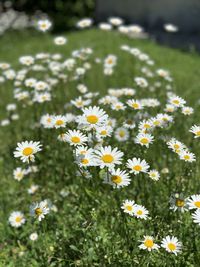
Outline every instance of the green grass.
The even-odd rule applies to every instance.
[[[154,137],[158,139],[161,133],[178,139],[185,143],[197,157],[196,163],[191,165],[181,162],[176,155],[168,150],[162,141],[158,140],[145,152],[137,147],[131,140],[124,144],[111,141],[111,145],[125,151],[125,159],[131,158],[136,155],[146,159],[156,169],[169,168],[169,174],[161,176],[160,182],[155,183],[142,175],[133,177],[131,185],[120,190],[114,189],[102,183],[97,171],[93,171],[93,180],[88,180],[77,176],[72,154],[68,145],[59,143],[57,139],[58,131],[45,130],[34,127],[42,115],[48,112],[58,114],[65,114],[64,105],[79,94],[75,90],[77,82],[61,83],[56,87],[55,97],[50,104],[29,106],[25,108],[19,103],[17,109],[20,119],[5,127],[1,127],[0,138],[1,155],[0,160],[0,237],[0,267],[51,266],[61,267],[72,266],[124,266],[138,266],[167,267],[176,266],[186,267],[199,266],[200,257],[199,240],[199,226],[193,223],[190,213],[175,213],[169,210],[169,198],[172,192],[182,192],[187,196],[199,193],[200,183],[199,157],[200,151],[199,140],[194,140],[193,135],[187,131],[193,124],[198,123],[200,114],[198,105],[200,82],[199,56],[160,46],[148,40],[135,40],[122,36],[115,32],[111,33],[91,30],[66,34],[69,43],[63,47],[56,47],[53,43],[53,37],[47,34],[43,35],[35,32],[9,33],[1,37],[0,54],[0,61],[7,61],[15,68],[19,69],[18,58],[23,55],[34,55],[39,52],[62,53],[64,57],[68,58],[73,50],[83,47],[90,47],[94,49],[94,57],[104,58],[109,54],[114,54],[118,56],[118,62],[114,74],[109,77],[104,77],[101,65],[95,65],[81,82],[86,84],[91,91],[98,91],[103,96],[109,88],[134,87],[133,78],[139,74],[139,65],[134,58],[127,53],[119,49],[122,44],[127,44],[133,47],[137,47],[149,55],[156,63],[156,68],[165,68],[169,70],[174,78],[173,86],[176,93],[187,100],[187,104],[195,108],[195,113],[190,117],[185,117],[179,113],[176,117],[175,123],[171,128],[156,133]],[[40,140],[44,148],[39,154],[38,159],[39,172],[33,175],[28,176],[20,182],[14,181],[12,173],[14,168],[22,165],[20,161],[13,158],[13,152],[17,143],[24,140]],[[177,256],[169,254],[163,250],[151,253],[139,250],[138,245],[144,235],[154,235],[159,241],[168,234],[175,235],[183,244],[183,252]],[[58,213],[51,212],[40,224],[32,221],[29,216],[29,206],[32,202],[41,200],[49,198],[58,208]],[[122,212],[120,207],[124,199],[133,199],[138,203],[144,205],[150,212],[151,220],[140,221],[130,217]],[[5,119],[7,115],[5,110],[6,104],[13,102],[13,87],[12,80],[0,85],[1,90],[0,107],[0,120]],[[20,210],[24,212],[27,218],[27,223],[19,229],[10,228],[7,221],[10,213],[15,210]],[[138,97],[158,97],[161,101],[163,107],[166,100],[164,86],[153,93],[143,91],[138,93]],[[41,186],[34,196],[28,195],[27,190],[33,182]],[[39,234],[39,239],[35,242],[29,241],[29,235],[35,231]],[[118,116],[118,121],[122,122],[129,114],[125,112],[122,117]],[[63,198],[59,193],[64,188],[68,195]],[[19,256],[22,250],[24,255]]]

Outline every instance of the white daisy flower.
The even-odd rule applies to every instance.
[[[29,194],[33,195],[33,193],[34,195],[37,190],[38,190],[39,186],[37,185],[31,185],[29,189],[28,187],[28,190],[27,190]]]
[[[194,125],[190,128],[190,130],[189,131],[193,133],[195,136],[194,138],[196,138],[200,137],[200,126]]]
[[[62,36],[59,36],[54,38],[54,42],[55,44],[60,46],[61,45],[65,45],[67,43],[67,39],[66,38]]]
[[[25,142],[17,143],[17,147],[15,151],[14,152],[14,157],[19,157],[23,162],[27,162],[34,161],[36,153],[42,150],[41,148],[42,144],[41,146],[40,142],[28,141],[23,141]]]
[[[23,213],[19,211],[15,211],[11,213],[8,220],[11,226],[17,228],[22,226],[25,222],[26,221]]]
[[[168,75],[169,77],[169,71],[162,69],[158,69],[156,72],[158,75],[159,76],[163,78],[167,77]]]
[[[104,63],[105,68],[111,68],[116,65],[117,59],[118,58],[114,55],[109,55],[105,58]]]
[[[167,104],[164,110],[165,112],[174,113],[172,112],[176,111],[177,108],[173,105],[171,104]]]
[[[77,164],[81,166],[79,167],[83,167],[96,166],[97,164],[93,153],[87,153],[83,154],[79,154],[76,159]]]
[[[149,143],[150,145],[153,141],[153,136],[149,134],[139,133],[136,137],[135,141],[136,143],[141,145],[144,146],[149,147]]]
[[[198,209],[192,214],[193,222],[198,224],[199,226],[200,224],[200,209]]]
[[[34,78],[29,78],[25,80],[24,83],[26,87],[34,88],[35,87],[35,83],[38,81]]]
[[[170,209],[174,211],[174,212],[178,210],[179,211],[184,212],[188,210],[188,208],[187,199],[186,201],[182,194],[176,193],[174,194],[170,197],[170,202],[169,200],[170,205]]]
[[[108,116],[103,110],[98,107],[94,106],[94,107],[89,106],[91,107],[85,108],[82,110],[84,115],[79,116],[78,119],[79,124],[82,124],[87,126],[91,128],[94,128],[102,126],[107,123]]]
[[[45,20],[40,20],[38,21],[38,25],[37,25],[39,30],[43,31],[44,32],[48,30],[49,30],[52,25],[52,23],[47,19],[43,19]]]
[[[30,215],[36,218],[40,221],[43,219],[44,219],[45,215],[47,215],[49,212],[50,211],[46,201],[42,201],[38,203],[33,203],[30,207]]]
[[[129,119],[125,120],[125,122],[123,124],[124,127],[128,129],[134,129],[136,125],[135,124],[134,120],[130,119]]]
[[[116,165],[117,165],[121,164],[122,158],[124,154],[124,153],[118,150],[118,148],[116,148],[112,149],[111,146],[108,146],[104,147],[100,147],[100,149],[99,150],[95,150],[97,164],[101,167],[99,168],[109,167],[107,168],[112,168]]]
[[[51,101],[51,94],[48,92],[38,93],[36,92],[33,99],[34,102],[43,103],[49,101]]]
[[[127,103],[127,105],[134,109],[135,110],[139,110],[143,109],[143,107],[142,103],[138,100],[137,100],[131,99],[133,100],[128,100]]]
[[[190,115],[194,113],[194,109],[191,107],[183,107],[181,112],[185,115]]]
[[[163,126],[163,122],[161,118],[159,118],[156,116],[157,117],[153,117],[150,121],[152,125],[152,127],[162,127]]]
[[[13,175],[15,180],[20,181],[23,179],[26,174],[26,170],[21,168],[22,167],[20,167],[16,168],[13,172]]]
[[[107,125],[101,127],[97,127],[96,130],[96,135],[98,139],[104,138],[109,136],[110,137],[112,133],[113,129],[113,128]]]
[[[36,241],[38,239],[38,235],[35,231],[34,233],[30,234],[29,239],[32,241]]]
[[[200,195],[193,195],[188,198],[187,199],[187,204],[189,209],[200,209]]]
[[[164,28],[167,32],[171,32],[174,33],[178,31],[178,27],[176,25],[168,23],[169,24],[164,24]]]
[[[139,128],[140,130],[144,130],[146,132],[152,129],[152,122],[149,120],[144,120],[139,123]]]
[[[156,170],[150,170],[148,173],[149,176],[152,180],[157,181],[160,179],[160,175],[158,171]]]
[[[118,168],[119,169],[112,169],[110,172],[109,176],[110,184],[114,187],[118,188],[122,187],[127,186],[130,184],[131,179],[130,179],[128,174],[124,171],[123,171]]]
[[[77,89],[80,93],[85,94],[88,90],[87,86],[83,84],[78,84],[77,87]]]
[[[143,28],[139,25],[135,24],[128,26],[129,32],[135,34],[139,34],[143,32]]]
[[[84,144],[86,141],[87,143],[87,136],[80,132],[80,130],[68,130],[70,131],[66,132],[65,137],[65,141],[69,143],[70,145],[74,146],[78,146]]]
[[[192,162],[196,161],[196,158],[194,154],[186,150],[181,150],[179,155],[180,159],[185,161],[188,162]]]
[[[161,247],[163,247],[166,251],[170,253],[174,253],[176,255],[181,252],[182,245],[181,242],[179,242],[177,238],[173,236],[172,237],[168,236],[166,236],[166,237],[162,239],[161,243]]]
[[[121,26],[119,25],[123,24],[123,19],[122,19],[118,17],[110,17],[108,20],[110,24],[114,25],[115,26]]]
[[[114,74],[113,73],[113,68],[107,67],[105,68],[104,69],[104,74],[109,76],[110,75]]]
[[[54,126],[54,122],[53,118],[54,118],[52,115],[46,114],[42,116],[40,120],[41,125],[45,128],[53,128]]]
[[[94,149],[90,148],[89,148],[86,146],[78,146],[76,149],[76,155],[78,156],[82,155],[83,156],[89,154],[93,154],[94,153]]]
[[[129,213],[128,214],[133,216],[133,214],[135,206],[135,201],[131,200],[125,200],[122,205],[121,207],[125,213]]]
[[[136,158],[134,157],[133,159],[129,159],[127,162],[126,166],[130,169],[130,173],[132,173],[137,174],[142,172],[144,173],[148,172],[149,167],[150,167],[145,160],[141,160],[140,158]]]
[[[43,81],[37,81],[34,86],[35,90],[40,91],[49,90],[49,86],[48,83],[47,83]]]
[[[121,142],[125,141],[129,139],[129,132],[126,128],[122,127],[118,128],[117,128],[115,132],[115,138],[120,142]]]
[[[142,88],[146,88],[148,85],[148,83],[146,79],[142,77],[137,77],[134,79],[137,85]]]
[[[31,56],[23,56],[19,58],[19,62],[24,65],[29,66],[33,64],[34,64],[34,58]]]
[[[83,108],[83,107],[88,105],[92,102],[91,101],[90,99],[85,100],[80,96],[74,100],[71,100],[71,103],[78,108]]]
[[[135,205],[134,212],[133,210],[133,215],[137,218],[146,220],[148,217],[149,212],[144,206],[140,205]]]
[[[87,28],[91,26],[93,22],[93,20],[89,18],[85,18],[81,20],[77,23],[77,27],[81,29]]]
[[[128,34],[129,32],[130,31],[128,26],[122,26],[124,25],[120,26],[119,25],[118,30],[119,32],[124,34]]]
[[[186,102],[183,98],[182,98],[178,96],[174,95],[170,97],[168,101],[170,101],[168,102],[176,107],[183,107]]]
[[[116,103],[112,103],[111,108],[113,110],[119,111],[120,110],[125,110],[126,108],[126,106],[121,102],[114,102]]]
[[[179,141],[174,138],[170,139],[167,143],[168,147],[174,151],[175,152],[179,154],[184,148],[185,150],[185,145]]]
[[[108,31],[112,29],[112,25],[111,25],[108,23],[101,23],[98,25],[99,29],[103,30]]]
[[[53,116],[52,121],[53,124],[56,129],[59,128],[65,127],[66,125],[66,121],[67,123],[66,117],[61,115],[56,115],[58,116]]]
[[[10,64],[9,64],[5,62],[0,62],[0,69],[5,70],[10,68],[11,67]]]
[[[145,250],[151,251],[154,250],[158,250],[160,246],[154,243],[154,238],[151,236],[144,236],[144,240],[140,242],[142,242],[142,244],[138,246],[140,247],[138,248]]]

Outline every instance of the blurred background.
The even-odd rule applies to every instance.
[[[53,25],[52,32],[60,32],[72,29],[78,20],[84,17],[94,17],[95,4],[95,0],[83,0],[85,1],[79,0],[15,0],[8,1],[0,0],[0,18],[3,13],[9,12],[6,20],[10,20],[10,27],[14,23],[16,23],[16,20],[21,21],[21,25],[23,24],[22,17],[23,15],[25,23],[25,16],[28,15],[30,19],[43,17],[47,16],[53,21]],[[3,27],[2,19],[0,19],[0,27]],[[5,23],[5,17],[4,19],[4,25]]]
[[[0,5],[0,34],[11,28],[17,29],[31,26],[35,20],[45,16],[49,18],[53,21],[53,25],[52,32],[56,33],[74,29],[76,22],[82,18],[87,17],[93,18],[95,23],[104,22],[111,16],[115,16],[123,18],[126,24],[140,24],[149,33],[151,38],[159,42],[175,47],[186,49],[196,49],[200,51],[200,0],[13,0],[7,1],[1,0]],[[167,23],[172,23],[178,27],[176,34],[168,33],[163,29],[163,25]]]

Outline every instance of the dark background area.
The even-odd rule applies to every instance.
[[[95,18],[94,19],[96,23],[104,21],[105,22],[111,16],[118,16],[124,19],[126,24],[132,24],[137,23],[142,26],[150,35],[150,37],[160,43],[186,50],[193,50],[194,49],[200,51],[200,0],[9,0],[11,1],[0,0],[0,10],[5,10],[8,2],[12,3],[12,7],[16,10],[24,12],[29,15],[36,14],[40,17],[41,12],[47,14],[53,23],[52,32],[57,33],[74,29],[77,21],[85,17]],[[166,33],[162,26],[166,23],[173,23],[179,27],[179,30],[177,34]]]
[[[95,0],[11,0],[12,6],[15,9],[19,11],[23,11],[31,15],[38,11],[42,11],[42,12],[46,13],[53,22],[53,32],[61,32],[65,30],[69,30],[72,29],[78,20],[84,17],[93,17],[94,15],[95,4]],[[6,2],[9,1],[1,0],[0,2],[5,10]]]

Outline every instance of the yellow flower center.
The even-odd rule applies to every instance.
[[[148,144],[149,142],[150,141],[146,138],[143,138],[139,141],[143,144]]]
[[[77,105],[79,106],[83,106],[83,101],[77,101]]]
[[[21,172],[20,172],[15,175],[19,178],[22,178],[23,177],[23,173]]]
[[[142,169],[143,168],[139,165],[135,165],[133,168],[133,170],[137,171],[141,171]]]
[[[33,152],[33,148],[29,147],[25,147],[27,148],[24,148],[22,153],[23,153],[24,156],[30,156]]]
[[[181,147],[177,144],[175,144],[174,147],[175,150],[177,150]]]
[[[35,213],[38,217],[39,216],[43,213],[41,208],[37,208],[35,209]]]
[[[154,244],[153,240],[149,239],[147,239],[146,241],[145,239],[144,245],[148,248],[152,248]]]
[[[199,131],[195,133],[197,136],[200,136],[200,131]]]
[[[160,121],[157,120],[152,123],[156,126],[160,124]]]
[[[142,215],[143,213],[143,211],[142,210],[138,210],[137,213],[137,215]]]
[[[101,158],[104,163],[112,163],[114,159],[112,155],[108,154],[106,154],[101,157],[103,158]]]
[[[122,178],[121,177],[117,175],[114,175],[111,177],[112,181],[113,182],[117,184],[121,183],[122,182]]]
[[[82,159],[81,162],[81,163],[86,165],[87,164],[89,163],[89,160],[85,158],[86,159]]]
[[[148,129],[149,127],[150,129],[150,125],[148,124],[144,124],[144,128]]]
[[[44,29],[46,29],[46,25],[47,26],[44,22],[44,24],[41,24],[41,28]]]
[[[116,105],[116,109],[121,109],[123,107],[120,105]]]
[[[95,115],[91,115],[87,116],[87,122],[89,122],[91,124],[96,124],[98,121],[99,120],[97,116]]]
[[[57,120],[56,123],[56,125],[60,126],[60,125],[64,124],[63,120]]]
[[[132,106],[134,109],[138,109],[139,107],[140,106],[136,103],[133,103]]]
[[[168,247],[171,251],[174,251],[176,249],[176,245],[172,243],[170,243],[169,242]]]
[[[190,158],[190,156],[189,155],[185,155],[184,158],[185,160],[189,160]]]
[[[177,199],[176,202],[176,206],[181,207],[183,207],[185,203],[184,200],[180,199]]]
[[[133,207],[131,205],[127,205],[126,208],[128,211],[132,211]]]
[[[120,137],[124,137],[125,136],[125,132],[124,131],[120,131],[119,134]]]
[[[16,217],[15,221],[18,223],[20,223],[22,221],[22,217],[21,216],[17,216],[19,217]]]
[[[177,105],[180,103],[179,100],[173,100],[173,102],[176,106]]]
[[[197,201],[193,204],[198,208],[200,208],[200,201]]]
[[[112,64],[113,62],[112,58],[111,60],[110,58],[107,62],[108,64]]]
[[[76,136],[72,137],[71,140],[72,142],[78,144],[76,143],[80,143],[80,138]]]
[[[49,123],[51,123],[51,118],[48,118],[47,121]]]
[[[107,131],[106,130],[102,130],[101,133],[101,135],[106,135],[107,133]]]

